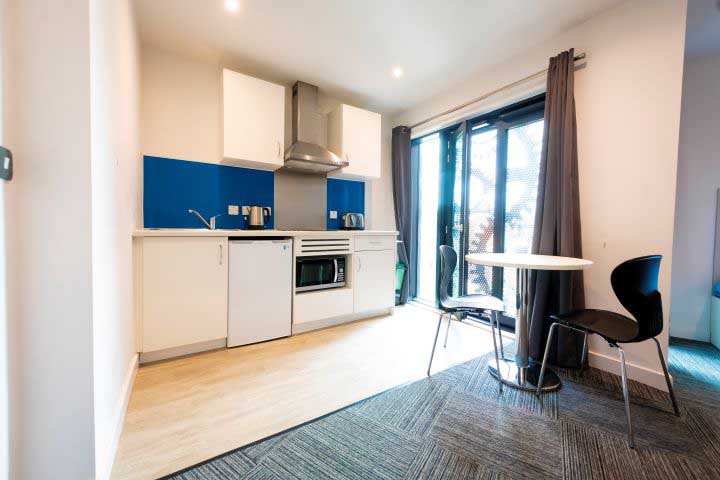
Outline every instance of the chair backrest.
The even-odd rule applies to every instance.
[[[457,262],[457,255],[452,247],[445,245],[441,245],[439,248],[440,262],[440,281],[438,295],[438,299],[441,306],[446,305],[451,296],[449,291],[452,278]]]
[[[611,274],[611,283],[614,291],[619,301],[633,316],[638,323],[639,334],[634,341],[642,341],[656,336],[663,330],[662,298],[658,288],[658,278],[661,258],[660,254],[631,259],[624,262],[616,267]]]

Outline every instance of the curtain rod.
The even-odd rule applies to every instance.
[[[514,87],[541,75],[547,73],[548,69],[546,69],[539,71],[514,82],[508,84],[474,99],[430,117],[410,126],[410,130],[448,114],[453,113],[492,96],[503,91]],[[586,54],[584,52],[574,56],[574,61],[582,60],[586,58]]]

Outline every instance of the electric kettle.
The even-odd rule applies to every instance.
[[[248,229],[255,230],[265,229],[265,222],[267,216],[268,218],[271,214],[271,210],[269,207],[257,206],[248,206],[249,212],[247,220]]]
[[[342,216],[343,223],[342,228],[344,230],[364,230],[365,226],[364,221],[364,215],[361,213],[348,213]]]

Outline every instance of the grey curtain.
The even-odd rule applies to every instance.
[[[411,283],[411,277],[414,273],[410,267],[410,250],[413,246],[412,229],[413,176],[412,171],[410,127],[399,126],[392,129],[392,158],[393,190],[396,225],[399,232],[399,240],[403,241],[398,246],[398,259],[408,267],[400,297],[400,304],[406,303],[409,295],[409,287]]]
[[[574,92],[574,53],[572,49],[550,59],[547,81],[545,108],[545,127],[541,159],[532,253],[582,258],[579,200],[577,140]],[[584,288],[582,272],[552,272],[538,271],[531,276],[530,287],[530,356],[536,360],[542,360],[549,328],[552,322],[548,315],[584,308]],[[555,334],[548,360],[556,366],[575,368],[580,367],[582,351],[582,335],[560,328]]]

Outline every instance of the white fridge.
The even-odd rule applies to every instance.
[[[229,245],[228,337],[227,342],[228,347],[240,346],[291,335],[292,258],[292,239],[263,239],[261,240],[230,240]]]

